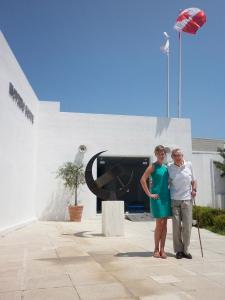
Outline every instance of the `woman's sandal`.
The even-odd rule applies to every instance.
[[[161,252],[160,250],[160,256],[162,259],[166,259],[167,257],[166,253],[165,252]]]
[[[160,253],[158,250],[156,251],[154,251],[153,257],[157,258],[161,258]]]

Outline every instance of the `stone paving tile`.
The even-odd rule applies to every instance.
[[[44,262],[42,265],[41,263],[37,266],[26,266],[28,267],[24,270],[23,277],[25,279],[27,279],[39,276],[45,276],[47,273],[50,277],[50,275],[60,275],[65,274],[67,273],[63,266],[59,265],[45,266]]]
[[[114,283],[118,281],[112,276],[112,275],[107,272],[101,271],[93,272],[89,272],[89,269],[81,269],[79,272],[69,273],[69,275],[74,285],[86,285],[104,283]]]
[[[164,292],[166,293],[159,295],[153,295],[141,297],[140,296],[139,300],[192,300],[196,299],[184,292],[168,293]]]
[[[192,262],[191,262],[188,264],[183,265],[183,269],[187,271],[193,272],[197,275],[203,275],[218,274],[216,275],[222,274],[220,275],[225,274],[225,262],[223,263],[215,263],[209,262],[206,260],[202,261],[199,261],[194,263]],[[176,269],[176,266],[175,267]]]
[[[72,286],[72,283],[68,275],[67,274],[55,275],[50,275],[46,274],[45,276],[41,276],[29,277],[25,278],[23,286],[23,289],[27,290],[32,289],[44,288],[59,287]]]
[[[39,250],[31,250],[27,252],[27,259],[31,260],[34,259],[48,259],[49,257],[49,259],[53,258],[51,259],[57,258],[57,254],[55,250],[53,249],[39,249],[41,250],[37,249]]]
[[[63,267],[66,273],[79,272],[80,272],[81,268],[83,270],[88,270],[90,274],[91,273],[95,272],[104,271],[104,270],[101,265],[97,263],[89,257],[89,259],[87,260],[79,260],[79,261],[71,259],[61,259],[61,264]]]
[[[133,280],[137,280],[144,279],[148,277],[149,277],[150,272],[151,271],[146,268],[141,268],[137,265],[136,265],[134,270],[134,266],[130,266],[122,270],[111,271],[111,275],[112,274],[119,280],[123,282],[124,281]]]
[[[169,257],[165,260],[152,258],[152,251],[154,247],[154,222],[136,222],[125,221],[125,237],[104,237],[101,233],[101,221],[99,217],[92,220],[83,220],[79,223],[65,222],[37,222],[21,229],[0,237],[0,300],[26,300],[91,299],[144,300],[153,299],[158,300],[163,299],[174,300],[178,299],[185,300],[190,299],[203,300],[212,299],[225,299],[225,238],[205,230],[201,230],[204,253],[204,258],[201,257],[197,230],[193,227],[191,243],[192,260],[182,259],[177,261],[173,255],[171,221],[168,222],[168,236],[166,248]]]
[[[118,298],[115,300],[139,300],[139,298],[135,297],[128,297],[124,298]]]
[[[196,277],[198,278],[192,277],[188,277],[184,279],[186,280],[181,280],[181,282],[175,283],[173,285],[174,287],[178,287],[181,291],[182,290],[191,296],[195,299],[200,300],[210,299],[223,300],[225,299],[225,287],[223,287],[217,282],[215,282],[205,277]]]
[[[110,271],[122,270],[126,270],[133,269],[133,268],[130,261],[110,261],[106,262],[101,262],[100,264],[104,270],[111,272]]]
[[[22,292],[20,291],[17,291],[13,292],[8,292],[0,293],[0,300],[21,300],[22,298],[21,299],[22,295]]]
[[[0,271],[4,271],[18,269],[22,267],[23,265],[23,259],[15,260],[17,259],[10,259],[6,261],[6,260],[0,257]]]
[[[22,275],[21,273],[9,276],[7,276],[1,275],[0,280],[0,292],[13,291],[21,290],[22,288]]]
[[[177,277],[176,277],[172,275],[160,275],[156,276],[156,275],[154,276],[150,276],[152,279],[161,284],[166,283],[170,283],[181,282],[182,280]]]
[[[225,288],[225,273],[215,272],[209,272],[204,274],[206,278],[210,280],[210,281],[220,285]],[[224,298],[225,300],[225,295]]]
[[[197,273],[194,272],[185,268],[186,267],[178,267],[171,265],[167,265],[163,266],[158,265],[156,266],[152,265],[149,269],[149,272],[151,276],[165,276],[172,275],[178,277],[195,276],[197,276]]]
[[[123,283],[126,288],[134,295],[138,297],[151,296],[161,294],[174,293],[178,290],[176,288],[171,285],[161,285],[157,282],[151,278],[145,278],[147,279],[138,280],[134,280],[124,281]]]
[[[79,247],[69,246],[63,246],[65,247],[60,247],[56,248],[56,250],[58,257],[63,258],[69,257],[69,258],[73,257],[84,256],[88,256],[88,254],[86,252],[79,249],[77,248]]]
[[[106,283],[108,284],[103,284],[83,285],[77,285],[76,288],[82,300],[98,300],[115,299],[124,298],[132,296],[132,294],[120,283]]]
[[[57,288],[52,288],[40,289],[28,290],[23,292],[23,300],[78,300],[80,299],[76,291],[73,287],[61,287]]]

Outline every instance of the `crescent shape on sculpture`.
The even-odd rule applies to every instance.
[[[118,199],[125,193],[133,178],[134,173],[132,169],[131,175],[127,184],[122,187],[119,191],[110,191],[103,188],[99,188],[99,187],[93,177],[92,170],[93,164],[96,158],[98,157],[103,153],[107,151],[107,150],[103,151],[102,151],[94,155],[89,161],[86,167],[85,174],[85,179],[88,187],[98,198],[106,200],[114,200]]]
[[[102,189],[100,191],[93,177],[92,170],[93,164],[96,158],[99,156],[103,153],[107,151],[107,150],[104,151],[102,151],[94,155],[89,161],[86,167],[85,174],[85,179],[89,189],[98,197],[101,199],[106,199],[110,197],[110,192],[106,190]]]

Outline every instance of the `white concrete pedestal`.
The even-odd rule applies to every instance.
[[[102,201],[102,231],[103,235],[108,236],[123,236],[124,234],[124,201],[120,201],[114,200],[112,201]]]

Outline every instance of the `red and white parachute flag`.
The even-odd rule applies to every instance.
[[[203,10],[201,10],[198,8],[189,8],[182,11],[181,12],[178,17],[175,24],[174,29],[180,32],[182,31],[187,33],[194,34],[196,33],[199,28],[203,26],[206,21],[206,16]]]

